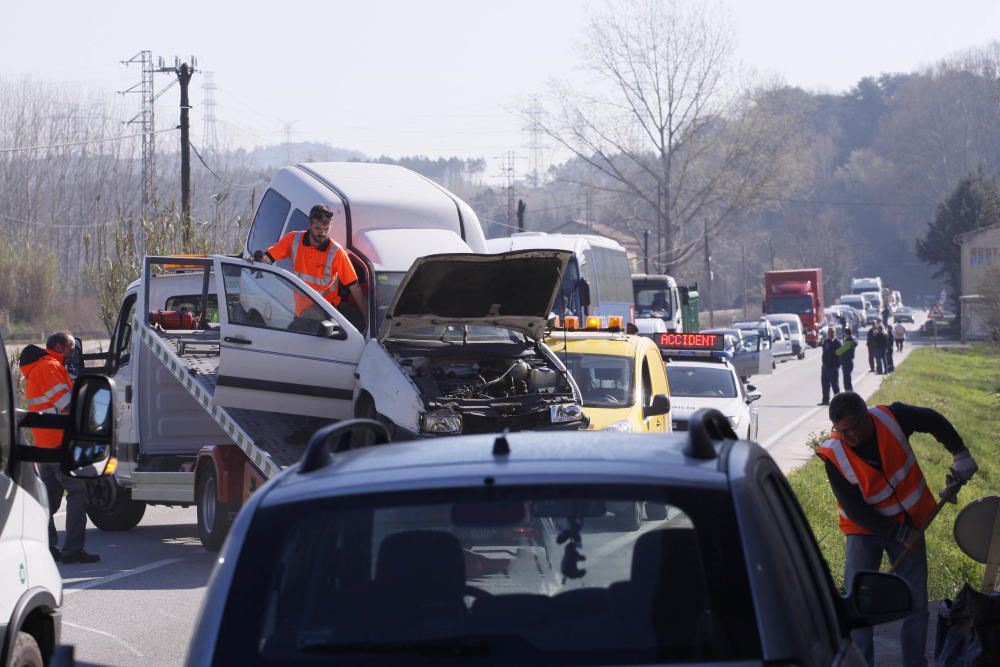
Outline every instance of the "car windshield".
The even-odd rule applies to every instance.
[[[667,319],[672,318],[673,307],[670,290],[667,285],[655,287],[641,287],[634,290],[636,313],[638,317],[657,317]]]
[[[768,305],[769,311],[774,313],[811,314],[814,312],[813,307],[812,297],[805,295],[803,296],[781,297],[771,297],[768,301]]]
[[[731,398],[737,397],[738,393],[733,374],[728,368],[706,366],[678,366],[674,364],[667,364],[666,369],[672,396],[695,397]]]
[[[761,654],[739,532],[728,491],[676,487],[586,485],[509,486],[493,485],[400,493],[385,493],[291,503],[257,511],[239,556],[221,624],[213,664],[293,665],[323,663],[378,665],[421,664],[642,664],[701,660],[760,660]]]
[[[583,407],[604,408],[615,408],[634,405],[633,366],[633,358],[598,354],[561,353],[557,354],[567,367],[581,391]]]

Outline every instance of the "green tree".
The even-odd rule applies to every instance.
[[[961,288],[961,247],[953,241],[956,235],[1000,222],[1000,192],[994,182],[986,178],[980,169],[975,172],[961,179],[956,187],[946,200],[938,205],[934,220],[930,222],[925,236],[916,240],[916,254],[924,263],[939,266],[933,277],[943,279],[951,289],[953,296],[957,296]]]

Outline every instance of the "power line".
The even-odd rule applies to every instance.
[[[220,176],[208,165],[193,143],[189,145],[201,163],[214,177],[234,190],[246,190],[251,189],[267,181],[267,179],[261,179],[253,183],[244,185],[234,184]]]
[[[10,221],[33,226],[44,225],[48,228],[65,228],[70,229],[93,228],[119,224],[126,222],[125,220],[111,220],[79,224],[72,224],[54,223],[46,221],[32,220],[28,220],[6,215],[0,214],[0,218]]]
[[[147,133],[136,133],[138,134],[124,135],[79,141],[54,144],[19,147],[0,149],[0,153],[10,153],[53,148],[58,148],[78,146],[116,141],[126,139],[143,137]],[[169,128],[165,129],[152,131],[150,134],[156,134],[175,131],[179,128]]]

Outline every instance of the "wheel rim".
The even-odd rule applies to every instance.
[[[117,485],[113,477],[106,477],[91,481],[88,485],[88,504],[99,511],[108,512],[114,508],[117,499],[118,491]]]
[[[216,513],[216,484],[214,476],[210,476],[205,483],[203,487],[203,491],[201,500],[203,527],[207,532],[211,532],[214,526]]]

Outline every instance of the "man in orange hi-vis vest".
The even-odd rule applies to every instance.
[[[84,481],[64,474],[58,463],[40,463],[39,472],[47,491],[50,511],[49,528],[49,545],[54,559],[66,563],[93,563],[100,559],[99,555],[85,552],[84,545],[87,518],[86,513],[87,495]],[[65,358],[75,350],[76,340],[69,331],[59,331],[48,337],[45,350],[35,345],[27,345],[21,353],[18,363],[26,380],[25,390],[28,409],[37,412],[59,414],[68,413],[72,395],[72,381],[65,366]],[[33,428],[34,446],[45,448],[57,448],[62,444],[63,432],[58,429]],[[66,528],[63,550],[58,549],[58,537],[53,517],[61,505],[64,491],[67,497]]]
[[[900,562],[896,572],[910,584],[915,609],[903,622],[901,632],[903,664],[909,666],[926,665],[925,649],[928,619],[927,557],[923,534],[937,503],[922,473],[908,439],[914,432],[930,433],[953,455],[952,473],[966,482],[979,468],[954,426],[941,414],[931,409],[898,403],[868,407],[862,397],[853,392],[844,392],[834,396],[829,405],[829,417],[833,425],[832,434],[816,452],[824,460],[827,474],[839,507],[839,527],[846,534],[845,585],[849,589],[857,571],[878,571],[885,551],[893,563]],[[874,664],[873,630],[869,627],[853,631],[853,639],[870,665]]]
[[[348,255],[341,245],[331,239],[329,233],[333,211],[325,204],[317,204],[310,210],[308,231],[288,232],[264,253],[255,255],[255,259],[269,264],[281,259],[292,257],[292,272],[343,313],[356,328],[363,331],[367,324],[367,311],[357,275]],[[340,290],[343,286],[347,289],[357,308],[356,312],[341,302]],[[313,304],[305,303],[300,305],[302,310]]]

